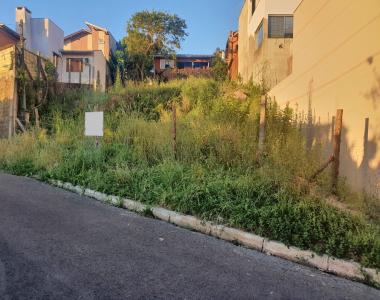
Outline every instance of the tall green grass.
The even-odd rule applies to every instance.
[[[315,147],[310,151],[306,150],[304,139],[289,109],[280,110],[274,102],[268,106],[267,134],[264,153],[260,156],[257,149],[259,110],[259,88],[252,86],[239,86],[227,83],[220,84],[210,80],[189,79],[160,86],[132,86],[112,92],[107,96],[84,93],[69,96],[77,103],[55,103],[45,115],[45,129],[36,129],[7,141],[0,141],[0,168],[19,175],[39,175],[45,179],[53,178],[86,186],[106,193],[133,198],[151,205],[159,205],[210,220],[244,229],[288,244],[343,258],[354,259],[367,266],[380,268],[380,232],[378,226],[370,223],[362,216],[356,216],[329,206],[323,200],[322,195],[328,191],[329,179],[324,173],[315,184],[310,184],[307,179],[323,160],[319,147]],[[84,111],[104,108],[106,112],[105,135],[98,148],[93,139],[84,137]],[[177,147],[178,154],[176,159],[172,150],[172,115],[170,110],[173,102],[177,103],[178,128]],[[235,100],[234,93],[238,90],[247,94],[247,100]]]

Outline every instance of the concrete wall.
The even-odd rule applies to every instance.
[[[10,47],[2,50],[0,50],[0,138],[9,138],[14,134],[15,130],[15,119],[17,115],[17,98],[16,94],[15,73],[15,46]]]
[[[58,27],[55,23],[50,20],[46,18],[33,18],[26,8],[22,7],[16,9],[16,25],[18,29],[19,35],[21,32],[19,24],[21,20],[23,20],[24,26],[25,45],[26,49],[39,54],[47,58],[52,59],[53,57],[53,52],[58,53],[63,50],[64,40],[64,33],[62,29]]]
[[[31,13],[27,8],[23,7],[17,7],[16,10],[16,30],[20,35],[21,33],[21,20],[23,23],[23,33],[25,40],[25,48],[31,50],[32,48],[32,34]]]
[[[65,54],[62,57],[62,61],[60,62],[59,73],[59,82],[66,83],[88,84],[93,86],[95,90],[96,89],[103,91],[105,91],[106,85],[106,78],[107,64],[105,59],[101,51],[93,51],[92,54],[83,55]],[[89,63],[88,64],[84,64],[82,73],[76,72],[72,72],[69,74],[66,69],[67,58],[77,58],[88,59]],[[99,74],[99,81],[98,78],[98,72]]]
[[[94,86],[96,90],[98,90],[105,91],[107,84],[107,75],[108,69],[107,62],[102,52],[100,51],[94,51],[94,56],[95,76],[95,81]]]
[[[261,83],[264,81],[267,86],[272,87],[288,76],[291,72],[292,38],[268,38],[268,15],[292,15],[301,0],[264,0],[256,1],[256,9],[252,16],[252,5],[251,0],[246,0],[241,11],[239,19],[239,56],[238,71],[243,81],[246,82],[252,79],[256,83]],[[264,27],[264,40],[260,47],[256,46],[255,34],[262,22]]]
[[[344,124],[341,159],[342,163],[341,170],[342,174],[347,177],[352,186],[358,189],[364,187],[371,192],[380,193],[380,41],[378,37],[380,28],[380,0],[366,0],[365,3],[352,0],[304,0],[295,12],[295,22],[293,52],[293,73],[278,85],[271,90],[270,95],[284,107],[287,103],[300,114],[307,115],[309,110],[313,116],[314,125],[314,143],[324,136],[330,141],[332,117],[340,107],[344,110]]]

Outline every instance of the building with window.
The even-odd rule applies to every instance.
[[[105,91],[106,87],[106,82],[107,62],[101,50],[88,51],[64,50],[61,51],[62,57],[59,75],[59,82],[74,86],[87,86],[100,91]]]
[[[80,30],[69,35],[64,38],[64,50],[68,51],[72,50],[77,51],[86,51],[101,50],[107,61],[109,61],[112,52],[113,54],[116,50],[116,41],[110,31],[105,28],[92,24],[88,22],[85,22],[88,28]]]
[[[212,60],[214,56],[212,55],[187,55],[179,54],[174,57],[170,57],[163,55],[159,55],[155,56],[154,61],[154,70],[155,74],[159,74],[168,69],[176,69],[180,70],[189,69],[199,70],[204,69],[209,69],[211,65]]]
[[[108,86],[112,85],[110,70],[107,64],[104,70],[104,60],[99,57],[99,53],[103,54],[105,61],[109,61],[111,56],[116,50],[116,41],[110,31],[105,28],[86,22],[87,27],[86,29],[82,29],[69,35],[64,38],[64,50],[62,53],[64,57],[63,65],[67,66],[67,61],[73,62],[82,54],[84,55],[80,58],[84,61],[90,61],[89,71],[85,70],[77,76],[76,72],[71,72],[70,81],[72,84],[74,79],[77,84],[79,79],[83,80],[82,75],[89,77],[91,83],[97,90],[101,86],[100,90],[104,90]],[[62,78],[66,84],[69,80],[67,68],[63,71]],[[101,80],[96,80],[99,74]]]
[[[264,84],[266,88],[272,87],[289,75],[292,71],[292,56],[293,26],[293,12],[302,0],[245,0],[241,12],[239,19],[239,25],[238,72],[244,82],[251,80],[259,84]]]
[[[340,169],[341,175],[345,176],[351,185],[359,190],[365,188],[368,192],[380,195],[380,41],[378,37],[380,33],[380,0],[357,1],[337,0],[303,0],[294,13],[293,69],[292,74],[281,82],[270,91],[271,97],[276,99],[277,103],[283,107],[289,105],[300,116],[310,116],[307,121],[310,126],[309,137],[315,143],[331,144],[334,119],[337,109],[343,109],[343,128],[340,161],[341,165]],[[332,151],[328,146],[326,156],[330,155]]]
[[[60,51],[63,50],[64,44],[64,31],[51,20],[47,18],[33,18],[32,13],[28,8],[20,6],[16,8],[16,29],[19,34],[24,36],[25,40],[25,48],[30,51],[49,59],[57,66],[60,55]]]

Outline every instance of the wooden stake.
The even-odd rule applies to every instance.
[[[26,130],[21,121],[17,118],[16,117],[16,122],[24,134],[26,131]]]
[[[176,105],[173,101],[172,110],[173,127],[172,129],[173,147],[174,158],[177,159],[177,122],[176,109]]]
[[[335,129],[335,125],[336,119],[335,121],[335,116],[333,116],[332,119],[331,134],[331,140],[333,144],[334,138]]]
[[[259,137],[259,146],[258,144],[259,153],[262,153],[264,149],[265,134],[266,116],[266,112],[267,100],[265,95],[261,96],[260,115]]]
[[[70,58],[66,58],[68,59],[69,75],[69,87],[71,87],[71,59]]]
[[[335,156],[331,155],[327,162],[320,167],[310,178],[310,181],[314,181],[317,177],[318,176],[327,168],[330,164],[331,163],[334,161],[334,157]]]
[[[339,174],[340,160],[341,137],[342,130],[343,110],[338,108],[337,112],[335,126],[334,132],[333,147],[333,155],[334,159],[332,163],[332,191],[335,195],[337,193],[338,181]]]
[[[37,128],[40,128],[40,120],[38,108],[34,108],[35,120],[35,124]]]
[[[81,59],[80,69],[79,76],[79,84],[81,88],[82,80],[82,73],[83,63],[83,59]]]

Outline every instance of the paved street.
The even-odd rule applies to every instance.
[[[0,299],[362,299],[380,299],[380,291],[367,286],[320,272],[285,260],[242,248],[208,236],[182,229],[166,223],[134,214],[124,210],[104,205],[91,199],[67,192],[31,179],[0,174]]]

